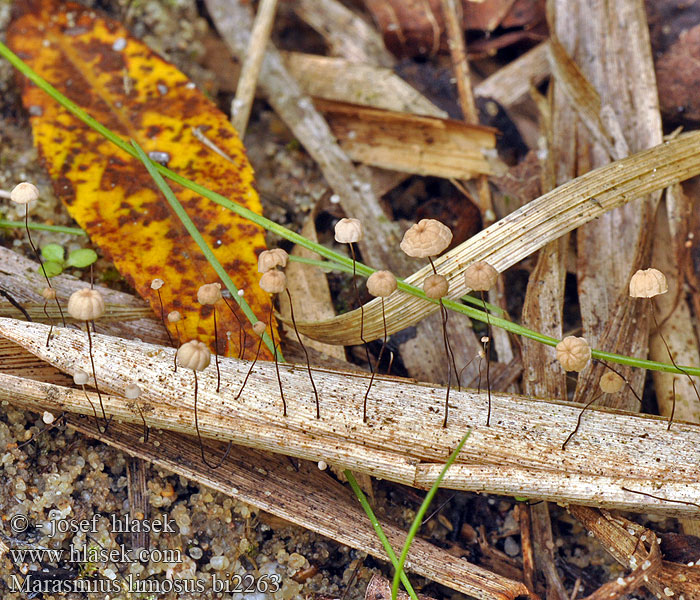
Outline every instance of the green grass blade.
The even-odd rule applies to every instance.
[[[87,236],[86,232],[79,228],[75,227],[60,226],[29,222],[28,226],[30,230],[44,231],[82,236]],[[0,220],[0,228],[8,229],[19,228],[24,228],[25,224],[24,221],[19,221]]]

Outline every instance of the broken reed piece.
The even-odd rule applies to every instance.
[[[440,254],[450,245],[453,236],[449,227],[434,219],[422,219],[411,227],[405,232],[400,245],[401,250],[410,257],[417,258],[428,258],[434,274],[429,276],[424,281],[423,286],[427,297],[438,300],[442,318],[442,324],[443,340],[447,363],[447,381],[443,427],[447,427],[451,382],[453,369],[458,381],[458,389],[460,389],[459,375],[447,332],[448,315],[443,303],[442,299],[449,289],[449,285],[445,277],[437,273],[432,257]]]
[[[488,263],[484,261],[478,261],[469,265],[465,270],[464,278],[466,287],[472,290],[480,292],[483,309],[486,315],[487,323],[487,335],[481,338],[484,348],[484,357],[486,361],[486,368],[488,407],[486,426],[490,426],[491,410],[490,361],[490,343],[491,330],[489,314],[486,303],[485,292],[489,291],[496,283],[498,278],[498,271]]]
[[[216,303],[222,299],[221,290],[221,286],[218,282],[201,285],[197,292],[197,301],[203,306],[212,306],[212,310],[215,342],[214,347],[215,364],[217,373],[217,385],[216,392],[220,393],[220,384],[221,380],[218,356],[219,356],[218,338],[218,334],[216,316]]]
[[[194,378],[194,417],[195,427],[199,444],[202,461],[205,465],[212,469],[219,468],[227,458],[231,448],[231,443],[230,441],[225,452],[219,463],[214,465],[208,462],[205,455],[203,442],[200,431],[198,420],[198,384],[197,371],[203,371],[209,366],[211,358],[211,354],[206,344],[198,340],[190,340],[180,346],[176,353],[176,360],[181,367],[192,370]]]
[[[135,383],[129,383],[124,390],[124,397],[130,400],[138,400],[142,394],[142,391],[139,385]],[[135,402],[136,407],[142,420],[144,431],[143,441],[148,442],[150,430],[146,422],[143,412],[139,403]]]
[[[175,346],[176,351],[181,345],[181,342],[179,330],[177,323],[181,320],[181,313],[175,310],[168,313],[167,317],[167,321],[175,326],[176,333],[177,337],[177,346]],[[174,372],[177,373],[177,360],[175,356],[174,361]]]
[[[234,399],[239,399],[254,368],[259,356],[266,328],[264,321],[259,320],[253,324],[253,331],[259,338],[255,356],[250,366],[239,391]]]
[[[665,275],[660,271],[654,268],[636,271],[630,280],[629,287],[629,295],[633,298],[642,298],[648,301],[654,324],[656,329],[669,356],[671,363],[688,378],[694,390],[699,403],[700,403],[700,395],[693,379],[688,372],[678,366],[675,360],[666,340],[663,335],[656,316],[655,304],[653,298],[658,295],[664,294],[668,292],[668,285]],[[670,430],[672,424],[675,411],[676,398],[675,397],[675,380],[674,380],[672,408],[668,423],[668,430]]]
[[[31,237],[30,230],[28,225],[29,203],[39,199],[39,191],[37,187],[31,183],[27,182],[21,182],[14,187],[10,194],[11,201],[17,204],[25,206],[25,229],[29,243],[36,258],[40,265],[41,274],[43,274],[49,289],[53,290],[52,299],[56,302],[61,318],[63,326],[66,326],[65,316],[51,284],[50,280],[44,269],[42,258]],[[50,321],[51,327],[47,339],[47,348],[50,341],[53,325],[53,320]],[[42,293],[45,299],[49,299]],[[44,307],[45,314],[47,313]]]
[[[384,333],[383,341],[376,361],[371,373],[370,381],[364,397],[363,406],[363,422],[367,422],[367,401],[375,376],[380,364],[387,342],[387,329],[384,305],[384,298],[390,296],[397,288],[397,282],[395,276],[389,271],[383,270],[372,273],[367,280],[367,290],[372,296],[381,298]]]
[[[102,413],[105,423],[104,429],[106,433],[109,422],[107,418],[101,393],[98,385],[92,350],[92,337],[90,331],[90,322],[94,326],[94,321],[99,318],[104,314],[105,310],[104,300],[100,292],[92,288],[85,288],[75,292],[70,296],[67,309],[70,316],[79,321],[85,321],[89,345],[89,354],[95,387],[99,400]]]
[[[370,357],[369,347],[364,335],[364,307],[360,295],[357,283],[356,270],[356,257],[354,245],[363,238],[363,232],[361,220],[353,218],[342,218],[336,224],[334,228],[334,239],[339,243],[344,244],[348,244],[350,251],[353,265],[352,280],[357,303],[360,310],[360,338],[363,344],[368,364],[372,370],[372,365]]]

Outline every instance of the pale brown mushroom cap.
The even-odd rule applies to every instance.
[[[400,244],[401,250],[409,256],[417,258],[425,258],[438,255],[448,247],[452,240],[452,233],[450,229],[440,222],[434,219],[423,219],[406,231]]]
[[[55,300],[57,296],[55,289],[54,289],[50,287],[44,287],[41,293],[42,297],[46,300]]]
[[[153,279],[150,285],[151,289],[155,291],[159,290],[164,284],[164,280],[159,278],[154,278],[156,279]]]
[[[334,234],[336,242],[341,243],[355,243],[362,239],[363,235],[362,224],[358,219],[352,218],[342,218],[335,224]]]
[[[286,277],[283,272],[276,270],[272,270],[264,273],[260,279],[259,286],[265,291],[272,294],[282,293],[286,288]]]
[[[289,257],[288,253],[284,250],[280,248],[275,248],[270,250],[266,250],[261,253],[258,258],[258,273],[265,273],[278,267],[284,268],[287,264]]]
[[[624,379],[616,373],[608,370],[601,378],[599,382],[599,386],[602,391],[610,394],[619,392],[624,387]]]
[[[81,369],[78,369],[74,372],[73,377],[74,383],[81,386],[87,384],[89,377],[85,371]]]
[[[70,296],[67,309],[70,316],[77,320],[86,321],[91,321],[99,318],[104,314],[105,308],[103,296],[96,289],[85,288],[75,292]]]
[[[498,277],[498,271],[488,263],[484,261],[478,261],[469,265],[465,270],[464,276],[465,280],[465,285],[470,289],[476,291],[488,291],[496,284]]]
[[[257,321],[257,322],[253,324],[253,329],[254,333],[260,337],[262,337],[266,330],[266,324],[262,321]]]
[[[574,371],[578,372],[584,369],[591,357],[591,349],[586,339],[582,337],[568,336],[556,345],[556,357],[565,371]]]
[[[395,276],[390,271],[382,270],[371,274],[367,280],[367,290],[372,296],[379,297],[386,297],[392,294],[397,288],[397,282]]]
[[[447,280],[444,276],[438,274],[434,274],[427,277],[423,282],[423,286],[426,296],[433,299],[438,299],[443,297],[448,294],[449,284]]]
[[[36,186],[28,182],[21,182],[13,188],[10,194],[11,201],[20,204],[27,204],[32,201],[38,200],[39,196],[39,191]]]
[[[181,313],[178,311],[172,311],[168,313],[167,318],[168,322],[172,323],[176,323],[180,321],[181,319]]]
[[[669,292],[665,275],[661,271],[651,268],[645,270],[639,270],[632,276],[629,286],[629,296],[637,298],[649,298]]]
[[[142,393],[141,387],[134,383],[130,383],[132,384],[127,385],[124,391],[124,397],[128,399],[136,399],[140,397]]]
[[[208,367],[210,363],[211,355],[210,351],[204,343],[198,340],[192,340],[185,343],[177,350],[176,357],[177,362],[181,367],[195,370],[196,371],[202,371]]]
[[[200,304],[205,305],[212,305],[222,298],[221,291],[221,284],[217,283],[211,283],[200,286],[197,293],[197,299]]]

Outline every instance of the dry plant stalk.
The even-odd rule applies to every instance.
[[[420,116],[316,99],[315,106],[325,113],[335,136],[339,139],[341,146],[353,160],[374,166],[422,175],[448,178],[452,177],[467,179],[479,174],[491,174],[491,166],[482,151],[495,149],[495,129],[475,125],[468,125],[457,121],[426,116]]]
[[[274,364],[258,363],[249,383],[254,390],[233,401],[249,366],[249,362],[223,358],[220,362],[222,393],[215,394],[216,376],[212,368],[200,373],[199,424],[202,436],[335,465],[420,488],[427,488],[436,480],[442,465],[465,431],[472,430],[470,442],[445,477],[444,487],[631,510],[687,515],[700,515],[700,426],[678,422],[669,433],[662,418],[592,409],[578,434],[562,453],[561,442],[575,425],[580,408],[567,403],[550,402],[494,393],[491,426],[486,428],[487,394],[465,391],[451,395],[450,426],[442,429],[444,389],[397,378],[376,378],[373,393],[379,404],[371,422],[362,423],[362,403],[369,376],[318,369],[314,376],[323,401],[323,419],[316,419],[315,402],[302,392],[308,388],[307,370],[298,365],[281,365],[287,389],[291,390],[287,417],[282,416]],[[193,401],[187,373],[172,373],[173,349],[98,335],[93,340],[99,386],[113,393],[122,391],[125,381],[136,382],[142,389],[143,411],[150,427],[192,434]],[[44,348],[48,326],[0,318],[0,334],[63,371],[88,368],[85,337],[73,330],[59,329],[49,349]],[[81,391],[4,375],[0,377],[0,397],[34,410],[39,408],[91,414],[90,404]],[[104,399],[107,413],[119,421],[139,423],[141,418],[129,400],[112,395]]]
[[[467,292],[463,279],[464,268],[473,261],[484,260],[501,272],[550,242],[611,210],[671,184],[700,174],[700,132],[691,132],[585,174],[543,195],[510,214],[436,260],[435,265],[449,280],[449,298],[459,298]],[[355,310],[326,321],[313,323],[297,323],[301,332],[320,341],[344,345],[359,344],[359,311]],[[399,291],[385,300],[387,323],[390,334],[410,326],[439,309],[437,305]],[[364,306],[366,340],[377,339],[383,335],[381,304],[374,300]],[[418,284],[431,272],[426,266],[404,280],[409,283]]]

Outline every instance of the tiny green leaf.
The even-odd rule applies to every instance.
[[[79,249],[71,252],[66,263],[68,267],[84,268],[96,262],[98,257],[95,251],[91,249]]]
[[[63,264],[60,262],[50,261],[46,261],[43,265],[43,272],[48,278],[53,277],[62,273],[63,269]],[[42,266],[38,270],[39,273],[42,273]]]
[[[41,248],[41,254],[43,259],[47,261],[52,261],[58,263],[62,263],[64,259],[65,252],[63,247],[55,243],[51,243],[46,245]]]

